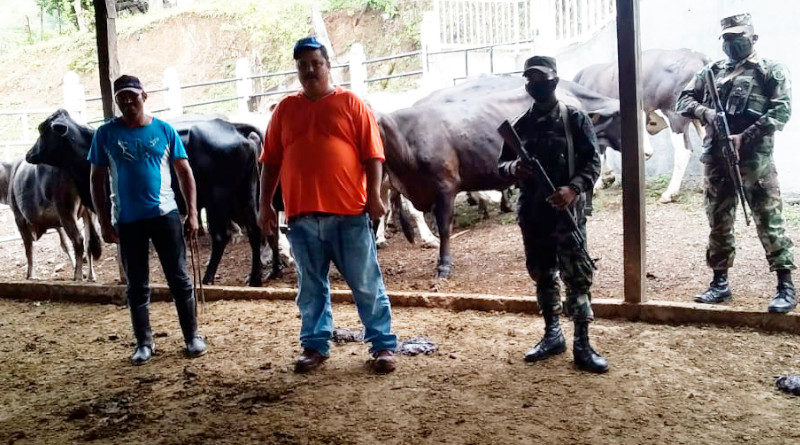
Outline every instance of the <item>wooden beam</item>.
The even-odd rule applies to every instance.
[[[655,301],[639,304],[630,304],[617,299],[594,298],[592,304],[595,318],[621,319],[659,324],[710,324],[722,327],[747,327],[764,331],[785,332],[800,334],[800,313],[779,314],[733,308],[725,305],[709,305],[686,302]],[[125,286],[63,282],[44,282],[22,281],[18,282],[0,282],[0,298],[34,301],[45,301],[102,304],[125,304]],[[493,295],[403,291],[390,291],[389,296],[393,306],[435,308],[457,311],[468,310],[515,313],[535,315],[540,311],[534,298],[509,297]],[[205,286],[205,301],[236,300],[294,300],[298,290],[293,288],[260,288],[225,286]],[[333,303],[352,303],[351,291],[346,290],[330,290]],[[169,290],[164,284],[153,285],[152,301],[167,301]]]
[[[104,117],[108,119],[115,116],[116,106],[113,99],[112,81],[120,75],[119,61],[117,55],[117,40],[115,24],[116,12],[116,0],[98,0],[94,2],[96,27],[96,38],[98,51],[99,73],[100,88],[102,99]]]
[[[625,301],[629,303],[638,303],[646,301],[645,288],[645,242],[644,161],[642,149],[642,102],[640,68],[641,56],[639,34],[639,0],[617,0],[617,28],[620,102],[622,125],[622,183],[623,193],[624,289]]]

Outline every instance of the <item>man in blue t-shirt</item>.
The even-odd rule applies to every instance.
[[[98,128],[94,136],[88,157],[91,164],[91,187],[92,199],[97,212],[104,241],[111,243],[118,243],[127,280],[127,296],[136,343],[136,348],[131,358],[133,364],[143,364],[151,358],[154,348],[148,310],[151,292],[149,284],[149,247],[151,240],[157,252],[167,281],[175,302],[188,356],[193,357],[203,355],[206,351],[205,341],[198,335],[192,282],[186,270],[186,251],[170,175],[170,165],[174,168],[179,185],[187,206],[186,236],[192,239],[197,234],[196,187],[185,149],[177,132],[167,123],[144,113],[144,103],[147,97],[138,78],[124,74],[114,81],[115,100],[121,111],[123,117],[113,119]],[[110,185],[110,209],[107,198],[109,194],[106,184]]]

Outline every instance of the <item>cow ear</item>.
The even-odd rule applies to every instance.
[[[68,132],[68,128],[66,125],[59,123],[52,123],[51,126],[52,130],[57,134],[62,137],[66,136]]]

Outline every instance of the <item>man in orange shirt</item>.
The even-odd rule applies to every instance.
[[[321,365],[328,357],[333,325],[328,275],[330,263],[334,263],[350,287],[361,319],[365,327],[365,341],[371,343],[372,367],[378,373],[392,372],[395,367],[396,336],[391,332],[391,308],[379,266],[371,220],[380,218],[386,211],[380,196],[384,152],[375,118],[365,103],[353,93],[331,85],[329,77],[330,64],[325,47],[314,37],[306,37],[296,43],[293,54],[303,90],[282,100],[275,109],[268,127],[260,160],[263,164],[261,183],[259,223],[267,236],[277,232],[277,215],[272,205],[272,198],[280,179],[289,227],[288,236],[295,259],[299,291],[296,300],[302,317],[300,339],[303,351],[295,364],[295,372],[307,372]]]

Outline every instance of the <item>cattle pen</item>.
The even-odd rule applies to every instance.
[[[437,254],[393,235],[378,253],[394,313],[393,327],[401,341],[425,336],[437,344],[436,352],[399,358],[397,372],[384,376],[369,372],[367,347],[357,342],[336,343],[326,364],[311,374],[293,374],[292,361],[299,352],[296,272],[290,267],[263,287],[241,286],[249,261],[249,246],[234,239],[216,277],[219,285],[204,286],[204,304],[198,308],[200,329],[208,341],[209,354],[191,361],[181,354],[182,339],[163,273],[153,268],[152,320],[157,352],[150,364],[134,367],[126,361],[134,343],[113,247],[99,258],[97,283],[69,281],[55,235],[47,234],[41,239],[39,280],[19,281],[21,246],[10,247],[11,210],[0,210],[0,273],[0,443],[255,443],[296,444],[451,443],[455,444],[558,443],[799,443],[800,433],[791,420],[800,415],[796,397],[775,390],[776,376],[800,372],[800,313],[770,314],[761,296],[772,290],[756,234],[738,220],[737,294],[729,304],[705,305],[688,302],[705,275],[702,245],[707,234],[698,193],[688,194],[672,206],[658,205],[644,178],[638,0],[470,1],[478,6],[470,13],[455,0],[434,0],[440,18],[468,14],[476,24],[489,3],[498,3],[510,21],[529,5],[551,3],[562,10],[579,9],[616,16],[619,74],[620,92],[622,123],[622,187],[601,191],[595,213],[588,223],[589,248],[599,263],[592,299],[597,349],[609,358],[611,370],[602,376],[576,370],[571,352],[534,365],[523,363],[523,353],[537,341],[544,325],[525,266],[520,234],[511,216],[495,212],[487,219],[456,224],[453,277],[444,281],[433,277]],[[234,77],[158,88],[160,94],[217,84],[236,84],[235,95],[159,108],[153,112],[172,113],[217,102],[235,102],[249,111],[254,98],[287,93],[282,89],[257,92],[251,86],[260,78],[291,76],[293,71],[253,74],[243,65]],[[94,2],[103,95],[87,98],[92,104],[102,103],[106,118],[114,114],[110,82],[120,72],[116,59],[115,13],[106,9],[114,1]],[[473,34],[475,46],[427,49],[333,66],[351,76],[338,83],[352,86],[352,73],[387,60],[420,58],[420,70],[355,78],[362,85],[394,78],[424,76],[427,56],[462,52],[464,72],[470,75],[470,51],[494,50]],[[336,329],[358,328],[361,322],[344,279],[333,271],[331,291]],[[788,233],[800,240],[800,212],[793,211]],[[568,40],[577,30],[560,20],[551,25]],[[198,261],[209,258],[210,241],[201,239]],[[456,28],[451,19],[444,29],[470,35],[468,23]],[[565,323],[565,335],[571,339],[572,323]],[[531,43],[512,34],[515,43]]]

